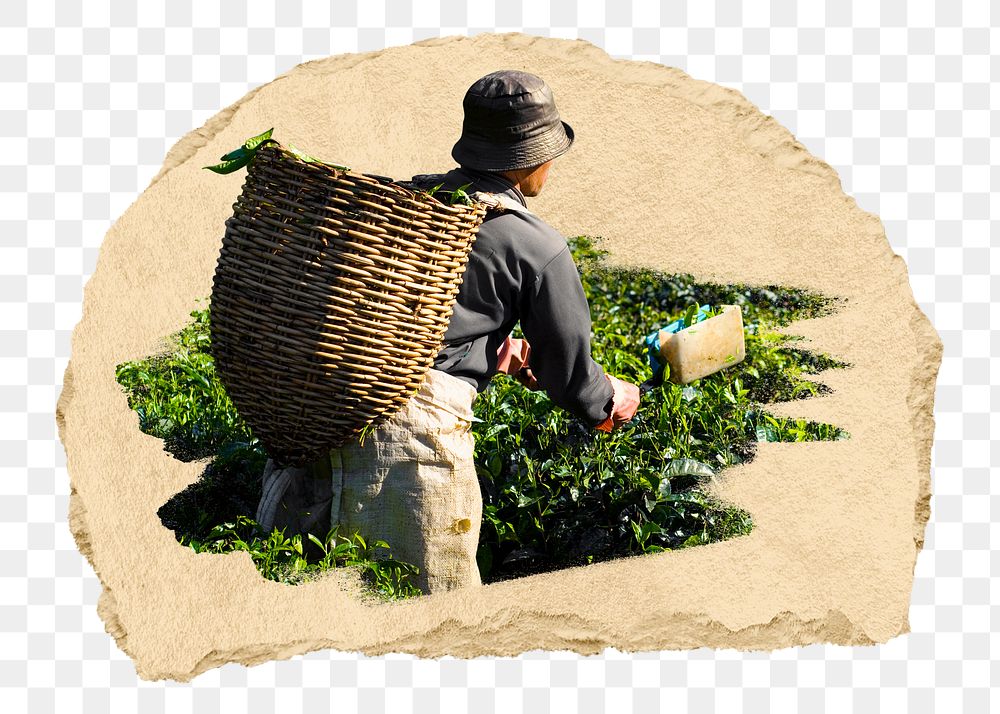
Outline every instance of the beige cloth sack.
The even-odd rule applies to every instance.
[[[286,534],[311,532],[321,538],[333,525],[340,524],[340,532],[359,532],[367,541],[386,540],[395,559],[415,564],[420,570],[415,583],[425,594],[481,584],[476,557],[483,506],[474,461],[474,439],[470,429],[473,420],[472,405],[477,393],[473,386],[439,370],[430,369],[418,393],[388,421],[366,437],[363,446],[355,441],[330,451],[328,457],[307,466],[277,469],[269,458],[263,476],[263,492],[256,519],[266,530],[285,527]]]

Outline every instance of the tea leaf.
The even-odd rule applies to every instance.
[[[225,161],[216,165],[202,167],[219,174],[227,174],[232,173],[246,166],[252,157],[249,153],[231,160]]]
[[[253,152],[264,140],[271,138],[273,132],[273,128],[271,128],[261,134],[246,140],[243,146],[246,150]]]
[[[219,159],[222,161],[228,161],[243,157],[248,154],[247,150],[243,145],[235,150],[224,155]]]

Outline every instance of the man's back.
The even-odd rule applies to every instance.
[[[555,403],[594,425],[605,420],[612,391],[602,368],[590,358],[590,313],[577,270],[563,236],[526,208],[523,194],[507,179],[495,173],[459,168],[433,179],[435,185],[442,182],[441,190],[451,190],[471,182],[466,190],[500,194],[508,206],[501,212],[490,211],[478,231],[441,351],[432,366],[465,381],[482,391],[497,371],[497,349],[519,321],[531,348],[531,366],[536,378]],[[418,176],[413,179],[425,186],[429,181]]]

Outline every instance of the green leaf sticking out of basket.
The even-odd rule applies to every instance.
[[[451,204],[460,203],[467,205],[472,205],[472,200],[465,191],[471,184],[471,182],[463,185],[455,189],[451,194]]]
[[[446,190],[440,190],[444,183],[442,182],[423,192],[422,193],[428,196],[435,196],[438,192],[442,195],[436,197],[443,202],[452,205],[459,203],[466,205],[472,205],[472,200],[465,190],[472,185],[471,182],[458,187],[452,191]]]
[[[273,130],[273,126],[272,128],[261,134],[247,140],[242,147],[249,151],[254,151],[267,139],[271,138]]]
[[[219,158],[222,163],[216,165],[202,167],[220,174],[228,174],[236,171],[248,165],[256,153],[257,149],[267,140],[272,140],[273,127],[265,132],[250,138],[243,145]],[[305,162],[322,164],[343,171],[350,171],[350,167],[320,160],[289,144],[286,149],[297,158]]]
[[[246,140],[242,146],[220,157],[221,164],[202,167],[220,174],[228,174],[236,171],[248,165],[261,144],[272,137],[273,127],[263,133]]]

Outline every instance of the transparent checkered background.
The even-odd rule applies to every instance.
[[[997,682],[997,606],[992,605],[1000,564],[994,520],[1000,492],[990,470],[1000,465],[1000,421],[993,413],[1000,398],[1000,252],[996,235],[998,169],[991,164],[1000,117],[995,104],[998,35],[989,2],[775,2],[742,9],[740,2],[500,2],[350,0],[333,3],[201,1],[91,3],[7,0],[0,11],[0,533],[0,697],[4,711],[271,712],[277,704],[312,711],[586,712],[640,710],[966,711],[987,712]],[[99,582],[76,549],[66,524],[68,477],[53,418],[83,293],[105,231],[148,184],[174,141],[250,90],[306,59],[405,44],[432,36],[506,31],[589,40],[614,55],[683,67],[691,75],[740,90],[840,172],[845,190],[884,221],[892,247],[908,261],[915,298],[938,327],[946,349],[937,389],[932,518],[916,569],[909,634],[873,649],[820,646],[758,654],[708,650],[588,657],[539,651],[515,659],[421,660],[405,655],[374,658],[327,651],[252,668],[230,665],[205,673],[189,684],[141,682],[96,615]]]

